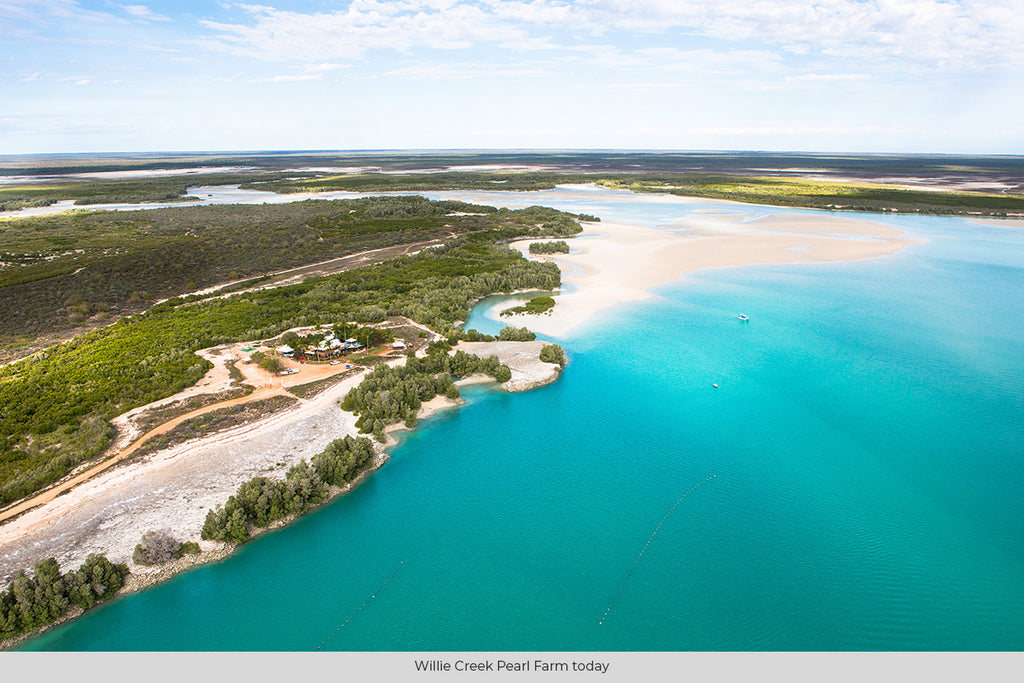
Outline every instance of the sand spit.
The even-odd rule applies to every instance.
[[[891,254],[916,241],[889,227],[869,221],[835,216],[811,216],[803,214],[743,214],[716,212],[711,206],[708,211],[662,230],[624,222],[584,223],[584,239],[573,240],[572,245],[580,253],[531,256],[535,258],[555,261],[563,270],[563,280],[575,285],[574,291],[559,295],[553,312],[543,315],[516,315],[503,318],[511,325],[528,327],[537,332],[555,337],[564,337],[603,310],[616,304],[650,297],[650,288],[678,280],[688,273],[705,269],[767,264],[815,263],[872,258]],[[515,248],[526,249],[528,241],[514,243]]]
[[[530,342],[497,341],[491,342],[473,342],[461,341],[452,352],[460,350],[483,358],[496,354],[501,362],[509,367],[512,375],[511,379],[501,385],[504,389],[511,392],[525,391],[552,383],[558,378],[561,368],[556,364],[539,361],[540,350],[547,343],[539,340]]]

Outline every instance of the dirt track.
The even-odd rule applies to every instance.
[[[298,374],[287,376],[287,383],[280,378],[273,377],[255,365],[244,365],[240,367],[246,383],[258,387],[249,395],[208,405],[178,416],[147,432],[111,457],[36,495],[0,512],[0,524],[31,509],[47,503],[129,457],[153,437],[165,433],[192,418],[231,406],[260,401],[275,395],[287,394],[286,388],[337,374],[345,370],[345,365],[304,365],[286,360],[286,366],[300,369]],[[183,394],[191,393],[186,390]]]
[[[276,379],[254,365],[241,366],[247,379],[258,388],[248,396],[215,403],[181,415],[147,432],[115,456],[93,466],[48,491],[5,511],[6,516],[19,515],[0,525],[0,585],[4,585],[18,569],[30,567],[37,561],[53,555],[64,568],[79,566],[90,552],[104,552],[113,562],[130,562],[131,552],[145,531],[169,527],[177,539],[197,541],[207,511],[224,501],[244,482],[255,476],[281,476],[289,467],[323,450],[330,441],[345,434],[355,434],[354,416],[341,410],[337,401],[362,379],[360,372],[308,399],[252,423],[164,449],[120,467],[114,467],[156,434],[164,433],[189,418],[226,407],[285,393],[286,388],[344,372],[345,365],[303,365],[288,360],[287,365],[299,367],[300,373]],[[204,551],[220,544],[202,541]],[[204,387],[215,393],[228,387],[212,386]],[[132,572],[147,572],[149,568],[133,567]],[[196,395],[195,387],[182,394]]]

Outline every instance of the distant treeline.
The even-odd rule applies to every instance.
[[[981,214],[995,216],[1024,212],[1024,196],[1017,195],[907,189],[899,187],[850,182],[824,182],[798,178],[696,174],[664,175],[655,176],[645,175],[624,178],[604,179],[597,182],[609,187],[644,193],[659,193],[690,197],[699,197],[775,206],[785,206],[847,211],[919,213],[926,214]]]
[[[55,179],[22,184],[10,184],[0,187],[0,210],[5,211],[34,206],[46,206],[61,200],[74,200],[77,205],[164,202],[178,200],[185,196],[189,187],[219,184],[228,185],[261,180],[268,181],[285,179],[295,174],[242,172],[237,173],[184,174],[173,176],[112,180],[96,179]],[[68,169],[60,169],[66,174]]]
[[[596,184],[639,192],[654,192],[768,205],[873,212],[892,210],[909,213],[940,214],[978,213],[997,216],[1024,212],[1024,195],[976,192],[917,190],[855,181],[825,182],[807,179],[779,170],[775,176],[763,168],[744,168],[740,154],[736,160],[724,155],[714,171],[682,172],[678,170],[654,171],[655,166],[641,166],[633,170],[602,171],[595,168],[532,172],[461,172],[418,174],[373,173],[275,181],[257,185],[262,189],[284,192],[324,191],[328,190],[421,192],[451,190],[484,190],[531,191],[552,189],[561,184]],[[941,174],[941,178],[948,178],[951,171],[919,161],[892,164],[904,173]],[[993,169],[1006,168],[1017,174],[1017,182],[1024,185],[1024,161],[988,158]],[[979,176],[996,182],[1002,179],[999,171],[977,169],[962,173],[967,179],[978,180]],[[849,167],[885,169],[886,165],[876,159],[873,165],[862,160],[850,162]],[[819,160],[818,167],[834,171],[827,163]],[[593,217],[578,215],[578,219],[590,221]],[[836,168],[844,166],[838,159]]]
[[[181,169],[209,166],[227,166],[253,168],[257,174],[284,170],[296,177],[295,168],[324,166],[358,168],[378,167],[383,170],[442,169],[451,166],[471,166],[555,167],[566,170],[603,172],[628,169],[683,172],[689,170],[750,172],[753,168],[792,174],[792,169],[883,175],[911,174],[949,175],[955,173],[995,174],[1020,173],[1024,167],[1024,157],[1007,155],[911,154],[905,155],[729,151],[717,152],[612,151],[571,150],[565,151],[411,152],[393,151],[373,153],[278,151],[229,154],[214,152],[170,154],[136,153],[123,154],[109,153],[62,155],[5,155],[0,158],[0,175],[44,175],[106,171]],[[212,179],[230,177],[231,173],[209,175]],[[308,177],[323,176],[323,172],[307,172]]]
[[[0,159],[0,175],[57,174],[76,172],[177,168],[214,165],[244,167],[253,170],[120,180],[50,180],[0,188],[0,204],[12,208],[67,199],[89,202],[165,200],[183,195],[188,186],[240,184],[247,188],[288,192],[343,189],[360,191],[509,190],[550,189],[561,183],[590,183],[606,180],[653,184],[668,178],[670,186],[682,177],[711,179],[724,176],[738,179],[760,177],[783,181],[811,175],[833,174],[853,180],[831,184],[854,186],[858,179],[892,178],[896,185],[902,179],[933,179],[938,187],[964,182],[1007,183],[1012,193],[1020,197],[1024,174],[1024,157],[1011,155],[881,155],[745,152],[568,152],[411,153],[310,155],[299,153],[167,155],[163,156],[97,155],[93,158],[59,156]],[[327,165],[388,171],[327,175],[321,172],[294,170],[306,166]],[[986,194],[971,192],[958,197],[955,212],[976,210],[971,196]],[[509,170],[481,171],[448,171],[453,166],[510,166]],[[433,169],[435,173],[400,174],[394,172]],[[944,212],[939,204],[934,211],[922,207],[920,212]],[[814,193],[807,193],[806,200],[814,202]]]

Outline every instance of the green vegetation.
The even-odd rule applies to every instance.
[[[563,348],[557,344],[548,344],[543,346],[540,352],[539,359],[544,362],[553,363],[558,364],[561,368],[567,364],[567,359]]]
[[[492,153],[282,154],[97,155],[91,156],[8,157],[0,161],[0,175],[63,174],[75,172],[141,170],[227,166],[252,170],[129,180],[80,180],[65,179],[2,187],[0,203],[14,206],[49,203],[58,199],[105,201],[134,197],[146,201],[181,195],[187,185],[241,183],[247,188],[285,192],[331,190],[423,192],[445,190],[548,190],[562,183],[590,183],[605,181],[694,188],[715,183],[714,178],[732,178],[741,184],[758,177],[781,181],[831,176],[840,181],[836,186],[856,186],[861,180],[890,179],[893,185],[924,179],[937,189],[953,189],[959,182],[986,183],[991,189],[987,192],[961,192],[949,203],[934,204],[928,194],[910,200],[906,210],[945,213],[1019,211],[1024,179],[1024,158],[1019,156],[935,155],[861,155],[729,152],[700,153],[684,152],[500,152]],[[304,165],[377,169],[373,172],[331,175],[309,171],[295,172]],[[809,206],[825,208],[826,204],[849,204],[808,194]],[[451,170],[471,165],[512,167],[491,172]],[[756,188],[750,196],[761,195],[764,203],[785,193]],[[901,207],[886,203],[871,209],[871,202],[864,204],[870,210]],[[426,169],[438,172],[405,174],[399,172]],[[744,193],[733,187],[741,202]],[[893,197],[874,197],[885,202]]]
[[[268,190],[276,192],[291,193],[343,190],[357,192],[424,192],[444,190],[527,191],[552,189],[559,183],[566,182],[566,175],[562,173],[512,172],[440,172],[436,173],[393,174],[377,173],[347,174],[243,184],[241,188]]]
[[[332,442],[323,452],[312,457],[312,466],[304,460],[288,470],[284,481],[271,481],[264,477],[256,477],[242,484],[235,495],[230,497],[225,505],[209,511],[201,533],[203,539],[213,539],[239,544],[251,538],[251,527],[265,527],[275,521],[291,515],[297,516],[327,500],[330,486],[343,486],[354,479],[373,463],[374,449],[366,438],[355,439],[347,436]]]
[[[874,212],[892,211],[906,213],[947,214],[978,213],[988,215],[1001,215],[1024,212],[1024,197],[1011,195],[945,191],[941,192],[875,184],[847,182],[825,182],[796,178],[782,178],[762,176],[727,176],[690,174],[635,177],[601,180],[597,183],[610,187],[640,192],[664,193],[692,197],[702,197],[768,205]]]
[[[11,582],[7,590],[0,592],[0,638],[10,638],[39,630],[64,616],[73,604],[85,610],[114,595],[120,590],[128,573],[127,565],[113,565],[103,555],[90,554],[79,569],[62,575],[57,561],[51,557],[36,563],[33,577],[20,570]]]
[[[106,324],[120,316],[144,310],[156,301],[248,277],[247,285],[256,285],[267,272],[294,268],[360,252],[412,244],[422,245],[476,232],[477,241],[488,243],[532,235],[570,235],[582,230],[571,215],[538,206],[516,211],[450,201],[432,202],[420,197],[378,197],[354,200],[310,201],[273,205],[229,205],[126,211],[85,212],[0,221],[0,359]]]
[[[549,296],[539,296],[531,299],[523,305],[509,308],[501,311],[500,316],[508,316],[516,314],[541,314],[550,311],[555,305],[555,300]]]
[[[550,170],[507,172],[444,172],[424,174],[370,173],[280,180],[246,186],[283,192],[330,190],[377,191],[507,190],[512,191],[543,190],[570,183],[592,183],[640,192],[658,192],[772,205],[838,210],[889,211],[936,214],[980,214],[997,216],[1024,212],[1024,160],[1018,157],[962,157],[919,155],[904,157],[857,155],[716,154],[572,153],[554,154],[480,156],[480,161],[542,164]],[[1008,180],[1018,186],[1015,192],[950,191],[960,181],[988,181],[996,188]],[[945,191],[907,189],[895,184],[902,176],[913,182],[922,178],[935,180],[934,186]],[[842,181],[823,182],[806,176],[838,174]],[[892,178],[892,185],[862,182],[880,177]],[[596,217],[580,214],[577,219],[589,221]],[[430,165],[442,163],[432,158]]]
[[[309,398],[318,394],[350,377],[354,374],[361,371],[362,367],[356,367],[322,379],[295,386],[287,387],[288,392],[299,398]]]
[[[422,192],[448,190],[494,190],[519,191],[552,189],[561,183],[594,183],[615,189],[674,194],[682,196],[711,198],[769,205],[872,212],[892,211],[934,214],[969,214],[1000,215],[1024,213],[1024,197],[1013,194],[909,189],[899,186],[848,180],[829,182],[807,179],[788,173],[769,175],[735,172],[732,166],[728,172],[651,172],[651,166],[626,173],[570,170],[560,172],[392,174],[347,175],[313,179],[289,180],[259,184],[260,188],[283,192],[299,192],[329,190]],[[592,220],[593,216],[577,215],[578,220]]]
[[[261,368],[272,374],[277,374],[286,368],[281,360],[281,359],[276,356],[264,356],[258,363]]]
[[[183,198],[189,187],[216,184],[234,184],[262,179],[267,181],[280,180],[289,176],[277,173],[257,173],[191,174],[187,175],[115,180],[63,178],[20,185],[15,184],[0,186],[0,212],[28,207],[48,206],[60,200],[74,200],[76,205],[136,203],[180,201],[195,201]],[[61,172],[69,172],[65,167]]]
[[[532,254],[570,253],[570,246],[564,241],[546,241],[544,242],[531,242],[529,245],[529,252]]]
[[[258,477],[242,484],[235,495],[230,497],[225,505],[209,512],[201,532],[202,539],[213,539],[241,544],[250,538],[250,525],[261,527],[289,515],[300,515],[309,508],[325,501],[328,493],[328,487],[305,460],[288,470],[285,481],[274,482],[263,477]]]
[[[535,341],[536,335],[526,327],[518,328],[509,326],[502,328],[499,332],[498,341]]]
[[[489,375],[499,382],[506,382],[512,377],[509,368],[501,364],[495,355],[482,359],[461,351],[449,356],[444,345],[432,346],[426,358],[409,358],[405,365],[397,367],[385,365],[378,366],[356,387],[350,390],[342,402],[341,407],[359,416],[356,425],[362,433],[371,433],[378,442],[385,442],[385,426],[402,422],[410,428],[417,423],[417,413],[422,404],[438,395],[444,395],[452,399],[459,398],[459,392],[452,379],[478,373]]]
[[[415,254],[321,278],[309,278],[302,284],[206,300],[171,299],[113,325],[80,336],[20,362],[0,367],[0,505],[19,499],[63,477],[73,467],[102,453],[113,437],[109,419],[135,407],[169,396],[196,382],[211,366],[193,351],[232,341],[272,339],[290,328],[348,321],[366,322],[401,315],[451,336],[457,334],[456,322],[466,319],[472,302],[493,293],[557,288],[561,280],[556,265],[527,262],[517,251],[493,243],[497,236],[516,231],[525,235],[539,229],[532,221],[536,213],[526,210],[531,218],[520,224],[511,219],[500,229],[469,234]]]

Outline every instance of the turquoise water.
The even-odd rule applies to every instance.
[[[393,452],[391,460],[354,493],[280,531],[258,539],[222,564],[203,567],[144,593],[127,597],[27,643],[26,649],[101,650],[599,651],[784,650],[1022,650],[1024,638],[1024,230],[947,218],[889,217],[886,222],[930,240],[892,257],[844,264],[758,267],[704,272],[658,290],[656,299],[614,309],[563,343],[572,362],[558,383],[517,396],[472,386],[463,392],[469,404],[426,421]],[[666,225],[694,209],[689,203],[626,206],[609,194],[590,194],[567,205],[589,213]]]

